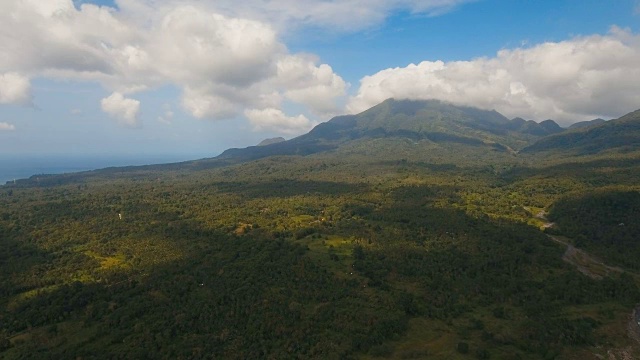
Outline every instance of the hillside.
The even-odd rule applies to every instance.
[[[573,124],[568,127],[568,129],[572,129],[589,127],[593,126],[600,125],[606,122],[604,119],[599,118],[594,120],[578,122]]]
[[[591,126],[574,128],[559,134],[543,138],[522,150],[523,153],[534,153],[560,151],[570,153],[576,155],[582,155],[595,154],[610,150],[614,150],[620,152],[637,150],[640,145],[640,110],[628,114],[618,119],[612,120],[596,125]]]
[[[265,146],[236,149],[229,149],[219,156],[218,160],[237,162],[252,160],[277,155],[308,155],[335,150],[354,141],[370,139],[408,139],[414,141],[426,141],[433,144],[453,144],[464,145],[469,152],[474,152],[479,148],[508,152],[522,148],[537,138],[563,130],[551,119],[540,123],[529,121],[520,124],[518,120],[511,121],[497,112],[454,105],[434,100],[420,101],[390,99],[357,115],[339,116],[317,126],[308,133],[291,140]]]
[[[563,198],[552,206],[549,216],[549,220],[556,222],[555,232],[576,239],[576,245],[601,255],[604,259],[615,265],[623,266],[637,273],[640,271],[640,265],[637,258],[640,253],[640,223],[637,216],[640,212],[640,192],[634,191],[618,191],[611,189],[595,192],[597,193],[579,194]]]

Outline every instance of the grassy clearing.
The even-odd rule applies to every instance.
[[[316,261],[325,266],[335,274],[339,276],[353,276],[351,269],[353,263],[352,254],[354,244],[354,240],[344,237],[332,235],[328,235],[320,238],[307,238],[297,241],[301,244],[307,245],[309,249],[309,256]]]
[[[99,261],[101,270],[107,270],[117,268],[128,268],[129,266],[126,261],[126,258],[124,254],[118,254],[114,256],[103,256],[93,251],[84,251],[84,254],[98,261]]]

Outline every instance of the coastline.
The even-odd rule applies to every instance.
[[[72,155],[0,155],[0,186],[4,186],[8,182],[15,180],[26,179],[34,175],[47,174],[61,174],[95,170],[111,167],[137,166],[157,164],[162,164],[186,161],[202,158],[208,155],[198,155],[107,155],[88,155],[84,156]]]

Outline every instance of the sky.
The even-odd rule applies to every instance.
[[[640,108],[640,0],[161,0],[1,0],[0,5],[0,156],[20,157],[44,154],[69,155],[145,155],[168,154],[196,158],[216,155],[227,148],[251,146],[270,136],[296,137],[336,115],[361,112],[389,98],[408,99],[438,99],[462,105],[497,110],[506,116],[537,120],[553,119],[565,126],[575,122],[597,118],[615,118]]]

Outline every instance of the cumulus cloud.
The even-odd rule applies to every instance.
[[[281,60],[277,65],[277,78],[281,87],[285,89],[284,96],[289,100],[306,105],[316,114],[327,117],[335,114],[339,110],[335,100],[336,96],[340,96],[345,95],[348,84],[339,76],[335,74],[330,66],[325,64],[317,66],[315,58],[302,56],[290,56]]]
[[[6,122],[0,122],[0,131],[13,131],[16,129],[14,125]]]
[[[31,98],[30,83],[29,79],[16,73],[7,73],[3,74],[0,74],[0,104],[18,104],[23,105],[31,102]]]
[[[188,86],[184,91],[182,102],[183,107],[192,114],[196,118],[226,119],[235,116],[238,110],[238,105],[229,99],[223,96],[219,96],[215,91],[201,88],[197,89],[193,89]]]
[[[84,4],[76,8],[71,0],[2,0],[0,6],[0,104],[27,104],[31,102],[30,79],[45,77],[101,83],[109,95],[102,102],[103,109],[125,125],[137,126],[140,101],[129,98],[135,93],[170,85],[180,90],[180,106],[195,118],[220,120],[252,115],[257,129],[284,130],[303,129],[304,119],[325,118],[341,112],[349,85],[328,65],[311,55],[292,53],[282,41],[283,33],[302,27],[319,28],[335,32],[360,30],[383,22],[386,17],[399,11],[435,15],[472,0],[282,0],[278,1],[248,0],[241,2],[234,0],[116,0],[117,8]],[[402,68],[387,69],[362,79],[356,95],[349,99],[348,110],[354,112],[366,109],[390,97],[419,99],[433,98],[498,110],[508,115],[538,119],[551,118],[566,122],[599,117],[614,117],[639,106],[640,62],[640,36],[615,28],[607,35],[582,37],[562,42],[502,50],[492,57],[453,62],[428,61]],[[290,116],[281,111],[285,107],[299,109],[303,116]],[[271,126],[264,119],[273,119]]]
[[[269,108],[267,109],[253,109],[245,110],[245,115],[253,126],[254,131],[272,131],[287,134],[298,134],[310,130],[314,124],[306,117],[304,115],[300,115],[292,117],[288,116],[278,109]]]
[[[640,107],[640,36],[614,27],[607,36],[588,36],[555,43],[545,43],[527,48],[507,49],[499,51],[495,57],[456,62],[426,61],[401,68],[387,69],[361,79],[359,90],[350,100],[347,108],[352,112],[359,112],[388,98],[427,99],[438,99],[460,104],[498,110],[508,116],[518,116],[540,120],[550,118],[566,123],[598,117],[615,117]]]
[[[184,109],[196,118],[209,119],[227,119],[242,115],[244,109],[259,109],[280,108],[284,100],[295,103],[314,114],[335,113],[339,108],[337,104],[344,95],[347,84],[327,65],[305,55],[292,54],[280,40],[278,31],[272,24],[275,18],[253,17],[232,2],[209,3],[200,1],[146,0],[119,0],[117,9],[89,4],[76,8],[71,0],[8,0],[0,2],[0,46],[4,49],[0,61],[0,89],[0,103],[20,103],[30,99],[28,77],[43,77],[98,82],[112,95],[102,102],[111,110],[106,111],[130,125],[136,124],[135,116],[123,114],[123,102],[132,114],[135,100],[125,99],[126,95],[171,84],[182,91],[181,103]],[[295,76],[282,72],[287,63],[297,66]],[[113,110],[114,102],[121,104],[118,110]],[[278,11],[285,10],[278,4]]]
[[[138,115],[140,107],[140,102],[137,100],[126,98],[120,93],[115,92],[108,97],[101,100],[101,106],[102,110],[117,119],[122,124],[131,127],[136,127],[140,125],[138,118]]]

